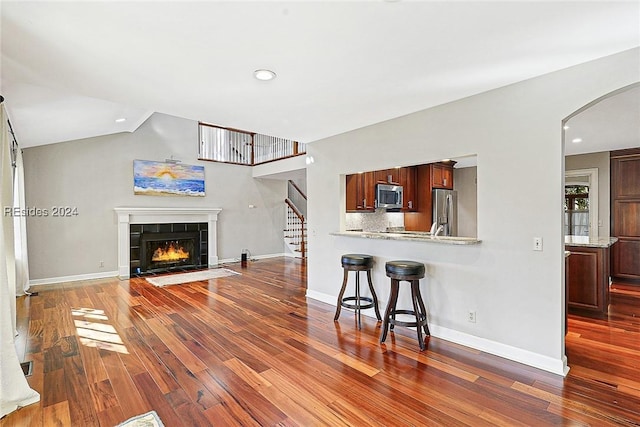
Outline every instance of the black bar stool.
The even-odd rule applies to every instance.
[[[417,328],[417,336],[421,351],[425,349],[425,345],[421,330],[422,327],[426,336],[430,336],[427,320],[426,309],[421,294],[419,284],[419,280],[425,277],[425,268],[424,264],[412,261],[390,261],[385,264],[386,275],[391,278],[391,292],[383,321],[380,343],[383,343],[386,339],[388,329],[393,330],[395,325]],[[400,310],[396,308],[399,290],[399,283],[402,281],[410,282],[413,310]],[[396,314],[414,315],[416,320],[409,322],[396,320]]]
[[[342,266],[344,270],[344,276],[342,286],[338,296],[336,314],[335,312],[334,321],[338,320],[342,307],[354,309],[357,317],[357,321],[358,329],[361,329],[361,316],[360,311],[363,309],[374,308],[377,320],[381,320],[378,304],[378,300],[371,279],[371,272],[373,265],[373,258],[371,255],[359,254],[346,254],[341,257]],[[355,290],[355,296],[343,297],[347,284],[349,271],[356,271]],[[361,271],[367,271],[368,284],[372,297],[360,296],[360,282],[359,277]]]

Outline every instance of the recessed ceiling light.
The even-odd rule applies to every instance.
[[[254,71],[254,77],[259,80],[264,81],[268,81],[274,79],[276,76],[275,72],[265,69],[259,69]]]
[[[568,130],[570,127],[571,126],[565,125],[563,127],[564,130]]]
[[[582,142],[582,138],[574,138],[572,141],[572,143],[578,143]]]
[[[117,123],[121,123],[126,121],[128,119],[124,118],[119,118],[114,121]]]

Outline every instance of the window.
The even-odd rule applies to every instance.
[[[590,169],[569,170],[565,171],[565,181],[564,186],[565,190],[564,217],[564,231],[565,235],[581,236],[587,236],[591,238],[597,238],[599,235],[599,223],[598,212],[599,208],[598,199],[599,190],[598,179],[598,168],[588,168]]]
[[[565,235],[582,236],[589,236],[589,187],[585,185],[565,185],[565,202],[564,206],[565,214]]]

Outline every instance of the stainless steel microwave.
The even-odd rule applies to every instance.
[[[403,187],[399,185],[383,184],[376,184],[376,207],[380,208],[393,209],[401,209],[403,205]]]

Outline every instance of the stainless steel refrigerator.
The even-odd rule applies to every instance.
[[[439,189],[434,189],[432,196],[433,216],[434,226],[431,230],[438,230],[442,225],[442,229],[437,234],[443,236],[457,236],[457,192],[453,190]]]

